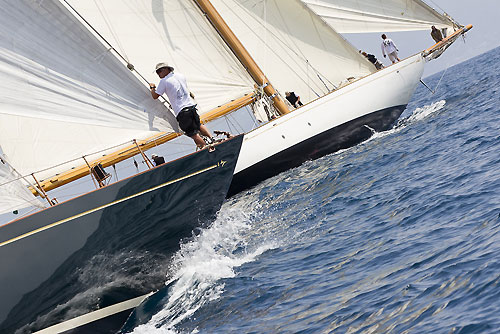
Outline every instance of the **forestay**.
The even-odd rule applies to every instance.
[[[433,25],[439,28],[447,28],[453,30],[454,24],[449,18],[437,12],[421,0],[306,0],[301,0],[305,3],[316,13],[320,16],[339,33],[356,33],[428,30]]]
[[[70,5],[95,29],[150,82],[157,83],[159,79],[154,72],[155,63],[166,62],[187,77],[189,88],[194,95],[201,114],[253,91],[254,84],[250,77],[193,1],[180,0],[147,1],[137,0],[69,0]]]
[[[0,144],[7,159],[22,176],[41,171],[35,175],[42,179],[84,163],[82,156],[135,139],[143,139],[161,131],[171,132],[177,129],[175,118],[165,106],[151,98],[148,88],[142,83],[58,1],[28,1],[4,0],[0,9],[0,77]],[[77,158],[81,159],[54,169],[42,171],[47,168]]]
[[[301,96],[302,101],[307,102],[323,95],[336,88],[343,81],[350,77],[361,77],[373,72],[375,68],[351,45],[300,2],[296,0],[270,0],[266,1],[224,0],[213,0],[211,2],[269,79],[273,86],[282,94],[286,91],[294,91]]]

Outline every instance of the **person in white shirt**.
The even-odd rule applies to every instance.
[[[174,68],[165,63],[158,63],[155,68],[156,72],[161,79],[157,88],[154,84],[150,84],[152,99],[158,99],[161,95],[166,94],[172,107],[180,128],[184,131],[187,136],[191,137],[199,148],[205,147],[205,142],[199,133],[212,139],[211,134],[206,126],[200,123],[200,119],[194,102],[188,89],[185,76],[179,73],[174,73]]]
[[[393,64],[397,61],[401,61],[398,57],[398,51],[399,51],[393,41],[390,39],[384,34],[381,35],[383,41],[381,45],[381,46],[383,57],[389,56],[389,58]]]

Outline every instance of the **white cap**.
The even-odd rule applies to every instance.
[[[162,68],[167,68],[171,71],[175,70],[174,69],[174,68],[170,66],[165,62],[162,62],[158,63],[155,67],[155,71],[156,71]]]

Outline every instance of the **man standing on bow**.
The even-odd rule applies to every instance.
[[[443,37],[441,31],[440,31],[434,26],[432,26],[431,29],[431,36],[434,40],[437,44],[438,43],[443,40]]]
[[[399,51],[392,40],[388,38],[385,34],[382,34],[381,36],[383,40],[381,46],[383,57],[389,56],[389,58],[393,64],[397,61],[401,61],[398,57],[398,51]]]
[[[192,138],[196,144],[198,148],[204,148],[205,142],[199,133],[212,139],[211,134],[206,126],[201,124],[199,116],[197,112],[196,106],[187,87],[186,77],[179,73],[174,73],[174,68],[165,63],[158,63],[155,68],[156,73],[161,79],[157,88],[154,84],[150,84],[151,94],[154,99],[158,99],[165,92],[173,109],[180,128],[184,131],[186,135]]]

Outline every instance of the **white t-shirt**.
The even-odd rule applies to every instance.
[[[176,117],[183,108],[188,107],[195,105],[194,101],[190,97],[189,91],[187,88],[187,84],[185,76],[179,73],[170,72],[168,75],[161,79],[155,91],[159,95],[163,95],[165,92],[171,104]]]
[[[388,38],[384,40],[381,45],[382,53],[384,56],[392,53],[395,51],[397,51],[397,48],[394,43],[391,39]]]

